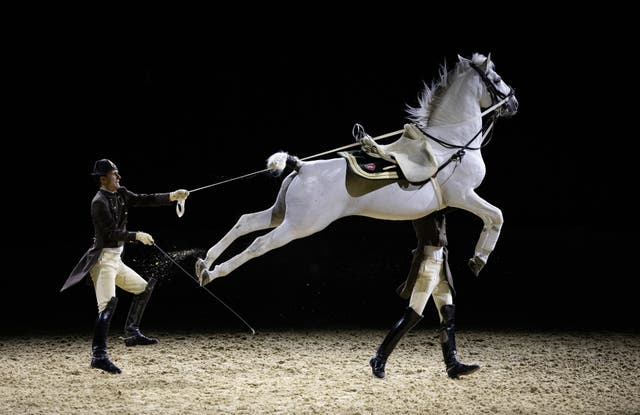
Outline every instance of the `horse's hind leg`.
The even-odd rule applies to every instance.
[[[288,225],[286,221],[270,232],[255,239],[253,243],[242,252],[229,260],[223,263],[216,265],[212,271],[204,271],[199,276],[201,285],[204,285],[216,278],[222,277],[227,275],[240,266],[250,260],[289,243],[290,241],[310,235],[322,229],[324,227],[308,228],[303,231],[299,231]]]
[[[242,215],[236,223],[228,232],[224,237],[208,250],[203,263],[208,270],[215,261],[235,240],[244,235],[260,230],[272,228],[280,224],[282,220],[274,216],[271,208],[263,211]]]
[[[284,179],[274,205],[270,208],[266,210],[249,214],[242,215],[233,227],[229,230],[225,236],[212,247],[208,251],[204,260],[199,258],[196,260],[195,267],[196,276],[202,281],[201,275],[205,269],[208,270],[218,257],[237,239],[242,236],[252,232],[275,227],[281,224],[286,210],[284,200],[287,188],[295,176],[291,175]]]

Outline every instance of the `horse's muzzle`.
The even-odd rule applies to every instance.
[[[502,108],[502,111],[500,115],[502,117],[510,117],[516,114],[518,110],[519,105],[518,100],[514,97],[516,96],[512,96],[504,105]]]

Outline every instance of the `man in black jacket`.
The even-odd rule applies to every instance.
[[[187,199],[189,191],[182,189],[170,193],[158,194],[136,194],[119,185],[121,177],[115,164],[106,158],[95,162],[92,174],[99,180],[100,188],[92,200],[91,213],[95,232],[94,243],[77,264],[62,287],[61,292],[78,283],[90,275],[95,289],[98,311],[93,337],[91,367],[101,369],[114,374],[121,373],[120,369],[111,362],[108,356],[106,343],[110,322],[118,302],[115,292],[116,286],[135,295],[130,307],[125,326],[125,346],[147,345],[157,343],[157,339],[150,338],[141,333],[139,327],[141,318],[156,282],[152,276],[147,283],[139,274],[123,263],[121,257],[125,242],[139,241],[146,245],[154,245],[153,236],[144,232],[131,232],[126,229],[129,207],[145,207],[167,205],[172,201]]]
[[[430,295],[434,299],[440,322],[440,333],[439,338],[443,354],[447,375],[451,378],[456,378],[473,373],[479,369],[479,365],[468,365],[461,363],[458,359],[455,338],[455,307],[452,302],[455,292],[447,258],[446,218],[444,211],[440,210],[412,222],[418,241],[407,280],[397,289],[398,293],[402,298],[409,299],[409,305],[401,319],[394,325],[379,347],[375,355],[370,361],[374,377],[385,378],[385,366],[388,358],[402,337],[423,318],[422,314]]]

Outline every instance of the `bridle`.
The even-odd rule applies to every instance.
[[[418,127],[426,136],[446,148],[458,150],[449,161],[461,161],[466,150],[478,150],[484,148],[491,140],[492,135],[490,133],[497,118],[503,115],[504,109],[504,105],[515,93],[515,89],[509,86],[510,91],[506,94],[498,90],[493,82],[487,76],[485,72],[472,62],[468,63],[478,74],[489,92],[491,96],[492,104],[490,108],[482,113],[481,116],[491,113],[489,121],[483,124],[479,131],[464,145],[461,145],[449,143],[431,134],[423,128]],[[471,143],[476,140],[479,136],[483,137],[482,143],[476,147],[471,147]]]
[[[515,94],[515,89],[509,86],[509,92],[505,94],[497,89],[495,85],[487,76],[485,72],[472,62],[469,62],[470,66],[476,71],[482,80],[490,94],[492,99],[492,106],[499,101],[504,100],[505,102]],[[493,116],[497,117],[501,116],[504,110],[503,106],[501,106],[496,109]]]

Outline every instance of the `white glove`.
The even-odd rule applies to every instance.
[[[136,239],[146,245],[153,245],[154,243],[153,237],[149,234],[144,232],[136,232]]]
[[[180,189],[170,193],[170,201],[180,200],[184,200],[189,196],[190,192],[184,189]]]

